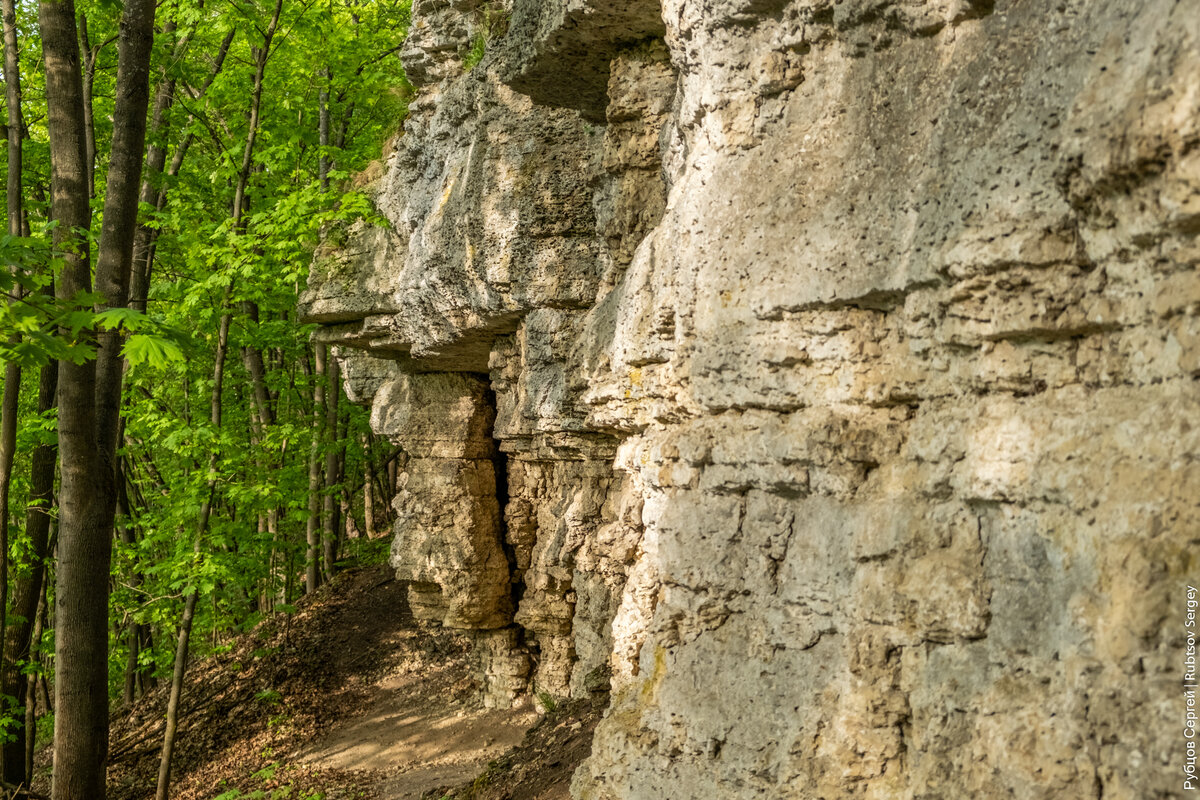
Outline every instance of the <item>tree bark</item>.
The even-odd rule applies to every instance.
[[[23,782],[27,783],[33,774],[33,768],[37,734],[36,729],[36,686],[42,669],[30,671],[23,682],[25,695],[28,699],[25,709],[24,720],[23,752],[24,762],[22,766]],[[31,638],[31,642],[40,645],[43,633],[43,624],[46,602],[46,583],[43,579],[41,591],[38,595]],[[18,737],[18,743],[22,742],[22,737]],[[5,753],[6,761],[9,756]]]
[[[34,702],[21,668],[22,663],[29,659],[32,642],[40,638],[39,603],[43,602],[45,569],[49,537],[57,448],[56,444],[41,444],[32,453],[30,497],[26,513],[25,528],[30,544],[31,574],[16,581],[13,593],[14,623],[7,629],[4,644],[4,673],[0,693],[14,697],[17,708]],[[22,732],[25,714],[16,717],[15,739],[5,744],[3,750],[3,778],[10,783],[21,784],[28,780]],[[53,407],[57,385],[58,365],[53,362],[42,368],[39,385],[38,412],[43,413]]]
[[[328,150],[330,143],[329,85],[331,78],[331,71],[327,65],[323,73],[324,82],[320,91],[318,100],[319,104],[318,130],[320,151],[318,158],[318,178],[322,191],[329,191],[329,181],[330,161],[328,157]]]
[[[374,513],[374,469],[370,459],[371,454],[368,437],[364,434],[361,438],[362,451],[364,455],[363,464],[364,475],[363,480],[364,526],[364,535],[368,541],[373,540],[375,528]]]
[[[150,692],[157,688],[158,682],[153,672],[153,666],[140,669],[137,674],[137,691],[140,696],[144,697]],[[139,635],[139,652],[148,652],[154,653],[154,633],[152,627],[148,624],[138,625]]]
[[[251,379],[252,396],[259,429],[257,433],[261,437],[266,429],[274,425],[276,417],[273,401],[266,382],[266,366],[261,350],[249,344],[242,347],[243,363]],[[253,301],[242,301],[242,309],[249,321],[257,327],[259,320],[259,308]]]
[[[323,428],[325,421],[325,378],[326,346],[318,342],[314,348],[315,369],[313,393],[313,415],[312,436],[309,455],[309,499],[307,527],[306,580],[306,593],[314,593],[319,585],[320,573],[318,560],[320,543],[321,495],[323,480],[320,458]]]
[[[9,133],[7,144],[8,156],[8,167],[6,189],[9,235],[22,236],[22,213],[23,201],[22,170],[23,159],[22,140],[24,125],[21,105],[22,101],[19,62],[19,44],[14,0],[0,0],[0,11],[3,17],[4,39],[4,67],[7,109],[7,122]]]
[[[167,800],[172,753],[178,725],[178,710],[184,677],[185,677],[190,637],[199,593],[194,590],[186,598],[177,644],[171,687],[167,710],[164,742],[156,792],[156,800]]]
[[[157,192],[154,179],[161,175],[165,166],[167,149],[164,141],[168,126],[168,116],[175,97],[176,80],[169,66],[164,66],[162,76],[155,91],[142,184],[139,194],[139,207],[143,204],[149,205],[155,203]],[[130,276],[129,307],[145,312],[149,285],[149,258],[154,230],[147,225],[145,220],[140,220],[135,232]],[[174,47],[172,61],[179,59],[186,46],[186,38]],[[173,19],[163,25],[163,35],[173,35],[177,27]]]
[[[6,208],[8,234],[21,237],[23,231],[22,164],[22,117],[18,43],[14,0],[0,0],[4,32],[4,69],[6,92],[8,137],[7,144]],[[9,594],[9,504],[12,474],[16,447],[16,433],[22,370],[16,363],[10,363],[5,366],[3,396],[0,400],[0,642],[6,642],[7,613]],[[6,675],[11,671],[4,665],[14,663],[0,650],[0,675]]]
[[[127,304],[146,136],[150,62],[154,35],[155,0],[126,0],[121,26],[112,148],[108,170],[99,253],[96,268],[96,290],[104,296],[108,308],[124,308]],[[119,329],[101,332],[97,360],[97,438],[102,468],[108,480],[115,480],[116,468],[115,458],[123,374],[122,333]],[[115,491],[105,496],[108,512],[106,523],[111,526],[116,502]]]
[[[145,312],[151,275],[158,234],[158,229],[147,224],[143,219],[135,234],[133,264],[130,285],[130,307]],[[161,174],[166,161],[166,148],[153,141],[147,152],[147,161],[140,199],[140,203],[153,204],[158,212],[165,207],[167,193],[165,186],[155,187],[155,176]],[[174,100],[176,81],[165,74],[156,94],[151,131],[165,131],[168,123],[167,116]],[[202,98],[222,69],[237,30],[231,29],[219,48],[209,75],[199,93]],[[178,175],[193,138],[189,133],[177,147],[165,175],[171,177]]]
[[[60,365],[59,408],[59,439],[62,457],[56,602],[56,661],[54,758],[53,799],[105,798],[105,762],[107,746],[107,607],[110,548],[108,532],[92,507],[97,494],[94,363],[77,364],[64,360]],[[51,171],[51,214],[58,224],[54,231],[55,246],[64,254],[57,293],[66,302],[92,287],[87,240],[77,234],[88,231],[90,220],[83,95],[73,0],[46,0],[40,4],[39,13],[45,68]]]
[[[13,362],[5,365],[3,397],[0,401],[0,612],[6,612],[9,599],[9,500],[16,445],[16,434],[21,378],[21,368]],[[7,613],[0,613],[0,642],[4,642],[6,638]],[[0,651],[0,676],[6,671],[3,651]],[[20,225],[19,215],[16,224]]]
[[[142,667],[139,662],[139,656],[146,633],[146,625],[131,618],[127,626],[128,648],[123,694],[123,701],[126,707],[131,706],[137,696],[141,679],[148,670]],[[128,469],[119,464],[118,483],[118,516],[129,516],[133,510],[127,488]],[[140,568],[135,567],[130,577],[130,587],[133,591],[135,600],[140,601],[146,600],[142,588],[145,582],[144,575]],[[125,545],[131,547],[136,544],[136,533],[133,524],[118,526],[118,534]]]
[[[194,586],[187,594],[179,631],[169,698],[156,792],[156,800],[167,800],[174,747],[178,725],[178,711],[186,669],[191,631],[199,592]],[[214,431],[219,431],[222,425],[222,396],[225,358],[227,353],[231,314],[227,312],[220,319],[213,375],[213,386],[210,404],[210,417]],[[216,489],[215,470],[219,452],[214,448],[209,460],[208,471],[209,477],[206,488],[206,498],[200,509],[200,516],[194,541],[194,551],[199,553],[201,540],[208,527]]]
[[[56,596],[55,768],[52,789],[53,800],[104,799],[107,750],[108,602],[112,531],[115,502],[113,459],[120,392],[120,359],[111,357],[114,345],[119,353],[119,338],[105,337],[100,343],[99,362],[77,365],[65,360],[61,365],[59,438],[62,454],[60,533]],[[88,246],[76,233],[90,228],[89,189],[91,181],[84,97],[73,0],[43,0],[39,8],[45,67],[51,158],[52,198],[56,245],[66,253],[59,288],[64,300],[91,288]],[[97,274],[97,286],[112,307],[125,302],[144,139],[149,58],[153,34],[154,3],[149,0],[129,0],[122,15],[113,147]]]
[[[339,469],[339,454],[336,445],[338,438],[338,403],[341,392],[340,387],[340,368],[337,359],[328,354],[326,370],[328,382],[325,399],[326,413],[325,423],[327,448],[325,456],[325,467],[324,522],[322,544],[325,577],[326,581],[332,580],[334,574],[339,540],[339,507],[336,496],[335,487],[340,482]]]
[[[87,15],[82,13],[79,17],[79,35],[82,45],[82,51],[84,59],[82,77],[83,107],[83,116],[88,195],[90,199],[95,196],[95,183],[94,176],[96,157],[95,135],[93,105],[93,89],[96,59],[100,48],[93,48],[89,37]]]

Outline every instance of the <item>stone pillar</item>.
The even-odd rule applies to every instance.
[[[491,433],[495,414],[484,379],[463,373],[431,373],[427,374],[401,374],[384,384],[373,399],[372,426],[406,451],[409,457],[394,504],[398,514],[390,560],[400,580],[411,581],[410,602],[415,616],[454,628],[489,630],[511,625],[513,609],[509,565],[504,550],[494,462],[496,452]]]

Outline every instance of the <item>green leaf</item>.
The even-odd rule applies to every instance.
[[[129,337],[123,349],[123,353],[132,366],[147,364],[156,369],[164,369],[173,361],[183,360],[183,351],[177,343],[166,337],[149,334],[134,334]]]
[[[149,318],[144,314],[134,309],[128,308],[111,308],[95,314],[95,323],[97,327],[107,330],[116,330],[122,327],[130,331],[137,331],[149,324]]]

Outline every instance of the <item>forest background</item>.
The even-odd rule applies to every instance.
[[[397,134],[412,93],[399,60],[412,0],[46,0],[40,4],[4,0],[6,233],[0,240],[0,359],[4,371],[0,420],[0,605],[3,783],[8,792],[29,785],[34,744],[54,734],[53,798],[103,798],[108,714],[165,681],[172,682],[158,793],[165,799],[180,689],[187,660],[228,647],[232,636],[327,581],[344,558],[378,559],[386,546],[387,513],[402,455],[371,435],[363,411],[342,400],[336,363],[296,320],[296,303],[321,229],[374,213],[350,180]]]

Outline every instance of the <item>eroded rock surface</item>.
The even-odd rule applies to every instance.
[[[360,223],[330,237],[317,258],[303,310],[344,356],[348,386],[408,456],[392,565],[415,585],[414,610],[475,634],[489,702],[504,704],[523,691],[579,696],[611,686],[612,703],[572,790],[580,800],[667,798],[1177,797],[1183,782],[1183,608],[1200,519],[1200,242],[1200,14],[1187,2],[968,0],[513,0],[512,4],[421,0],[403,58],[421,94],[371,190],[386,226]],[[464,55],[480,31],[495,33],[482,62],[464,72]]]

